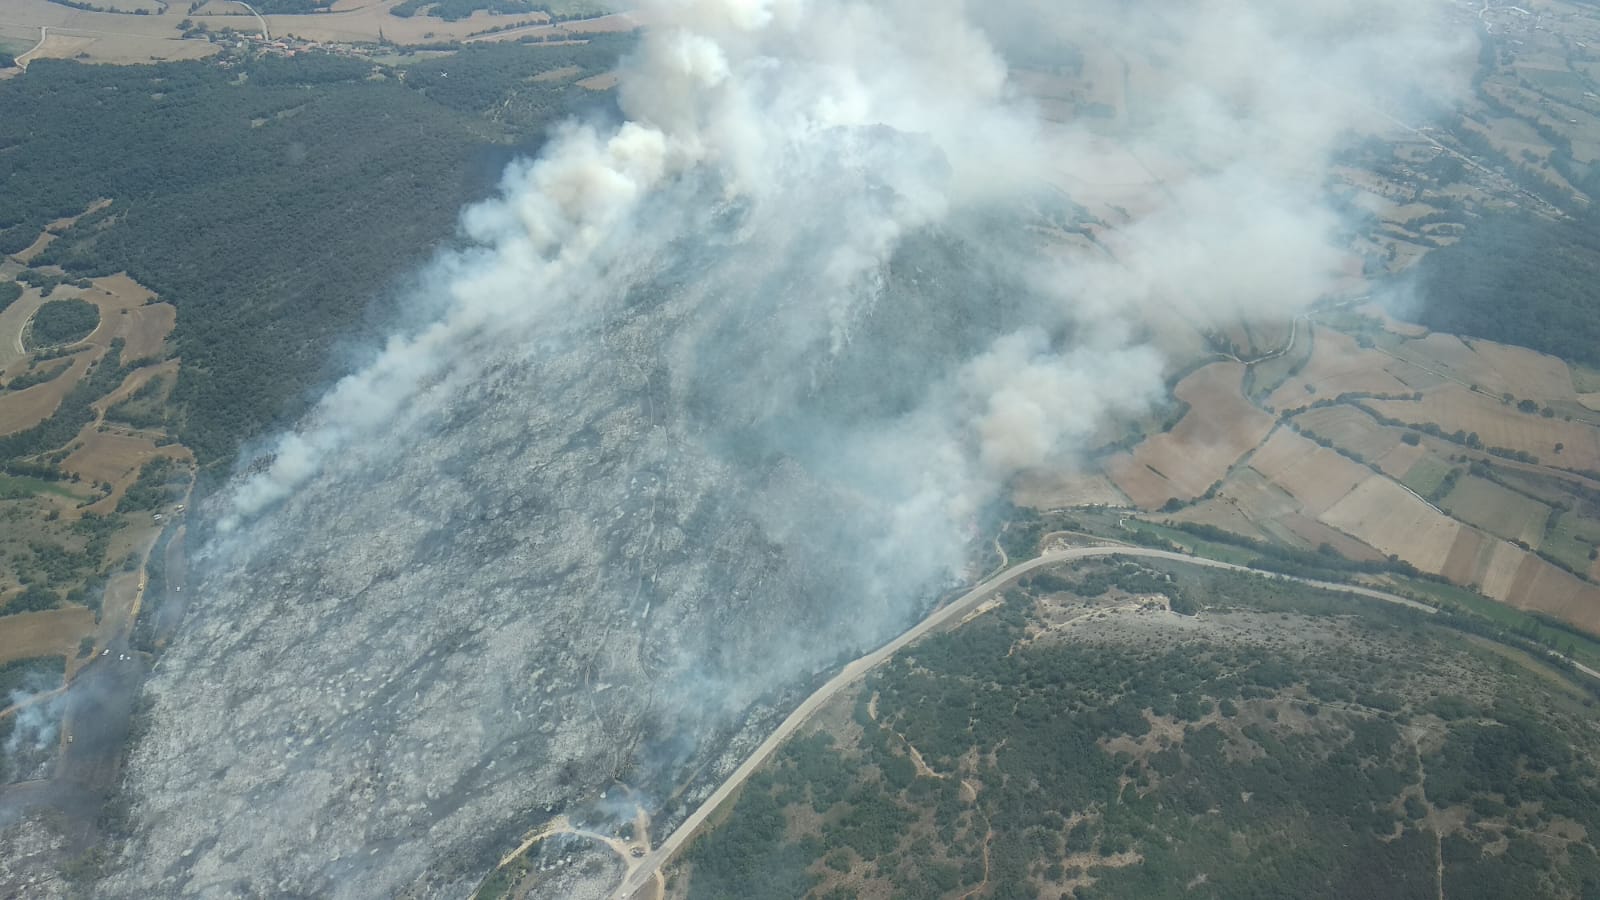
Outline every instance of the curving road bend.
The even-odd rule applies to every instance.
[[[806,698],[695,811],[652,851],[633,863],[613,898],[627,900],[639,892],[705,823],[799,727],[838,693],[906,647],[945,624],[958,620],[1015,580],[1042,567],[1073,560],[1116,555],[1168,560],[1208,568],[1246,573],[1374,599],[1432,614],[1438,610],[1412,599],[1370,588],[1291,576],[1164,550],[1120,545],[1059,549],[1013,565],[989,578],[953,602],[942,607],[892,641],[846,665],[844,669]],[[1553,653],[1591,677],[1600,678],[1600,672]]]

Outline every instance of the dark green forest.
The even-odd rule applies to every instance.
[[[1586,211],[1571,219],[1553,222],[1528,215],[1505,214],[1470,224],[1461,241],[1429,252],[1417,265],[1417,281],[1421,306],[1416,312],[1417,321],[1435,330],[1515,344],[1593,366],[1600,366],[1600,256],[1600,211]]]
[[[112,205],[81,220],[33,263],[62,265],[73,277],[125,271],[179,308],[175,338],[184,362],[174,395],[182,439],[205,465],[230,460],[241,442],[300,413],[343,363],[333,351],[340,341],[359,346],[389,318],[393,299],[438,247],[451,240],[460,207],[490,194],[505,164],[518,152],[534,152],[553,122],[569,113],[606,112],[612,100],[566,83],[531,81],[540,72],[577,64],[585,75],[607,70],[630,44],[627,37],[610,37],[574,46],[496,45],[419,63],[405,75],[361,61],[314,55],[254,60],[238,72],[204,61],[125,67],[43,60],[0,86],[0,253],[25,248],[52,219],[80,213],[98,198]]]
[[[99,312],[94,304],[79,299],[46,301],[36,312],[29,326],[32,345],[42,347],[73,343],[89,335],[99,323]]]

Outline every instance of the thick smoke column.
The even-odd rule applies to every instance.
[[[539,159],[511,167],[499,195],[462,215],[472,248],[437,261],[428,277],[433,324],[395,336],[219,501],[192,614],[150,685],[154,720],[130,767],[140,832],[109,892],[131,896],[283,893],[353,897],[460,891],[523,827],[619,778],[663,798],[707,767],[765,697],[902,627],[962,570],[980,514],[1015,472],[1070,462],[1106,417],[1143,410],[1162,393],[1165,341],[1242,316],[1288,316],[1324,292],[1342,258],[1322,184],[1341,133],[1363,125],[1391,88],[1429,86],[1455,44],[1434,40],[1419,4],[1205,2],[1178,10],[1138,2],[967,7],[951,0],[696,0],[648,4],[649,31],[623,71],[621,125],[570,125]],[[1030,57],[1092,46],[1100,67],[1126,81],[1127,109],[1111,123],[1046,122],[1005,61],[1026,38]],[[1097,231],[1100,250],[1073,253],[1040,223]]]

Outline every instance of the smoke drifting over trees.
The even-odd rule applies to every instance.
[[[1327,290],[1343,257],[1322,182],[1343,135],[1414,97],[1446,99],[1462,36],[1439,31],[1433,4],[1263,2],[1004,4],[699,0],[645,3],[646,37],[622,70],[622,123],[572,123],[539,157],[508,170],[500,194],[462,214],[471,247],[434,262],[416,306],[432,324],[394,336],[213,506],[216,527],[189,622],[152,681],[153,721],[130,766],[140,832],[108,890],[130,896],[288,892],[350,897],[457,891],[542,810],[576,802],[618,776],[661,798],[724,747],[756,702],[902,626],[962,569],[972,528],[1009,476],[1028,468],[1069,463],[1106,415],[1139,412],[1162,394],[1164,334],[1247,316],[1290,316]],[[1130,99],[1112,130],[1046,120],[1011,75],[1006,53],[1026,36],[1030,60],[1088,45],[1121,61]],[[1068,253],[1038,233],[1039,221],[1084,220],[1114,205],[1125,219],[1102,235],[1107,254]],[[1141,174],[1132,186],[1109,176],[1134,160]]]

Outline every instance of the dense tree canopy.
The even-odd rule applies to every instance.
[[[1512,343],[1590,365],[1600,366],[1600,297],[1593,288],[1600,283],[1600,212],[1585,212],[1576,218],[1557,222],[1507,215],[1472,225],[1458,243],[1432,251],[1417,266],[1421,303],[1419,322],[1436,330]]]
[[[76,342],[90,334],[99,323],[99,312],[94,304],[78,299],[54,300],[42,305],[35,314],[30,325],[31,343],[37,347],[45,347]]]
[[[441,241],[449,240],[460,207],[488,193],[514,151],[539,141],[556,116],[611,101],[564,81],[532,82],[533,73],[575,65],[583,75],[608,69],[628,43],[622,37],[565,47],[502,45],[419,64],[414,80],[387,69],[375,80],[371,63],[316,55],[255,60],[239,75],[205,60],[123,68],[42,59],[23,77],[0,82],[0,252],[15,252],[33,241],[48,221],[81,213],[99,198],[112,205],[83,219],[35,260],[36,267],[57,263],[76,276],[125,271],[179,308],[176,339],[184,364],[173,398],[183,409],[181,438],[205,464],[229,458],[241,441],[302,411],[317,387],[337,374],[330,349],[336,337],[360,342],[362,329],[387,317],[372,301],[392,296]],[[446,66],[461,66],[473,74],[469,91],[453,87],[462,79],[430,78]]]

